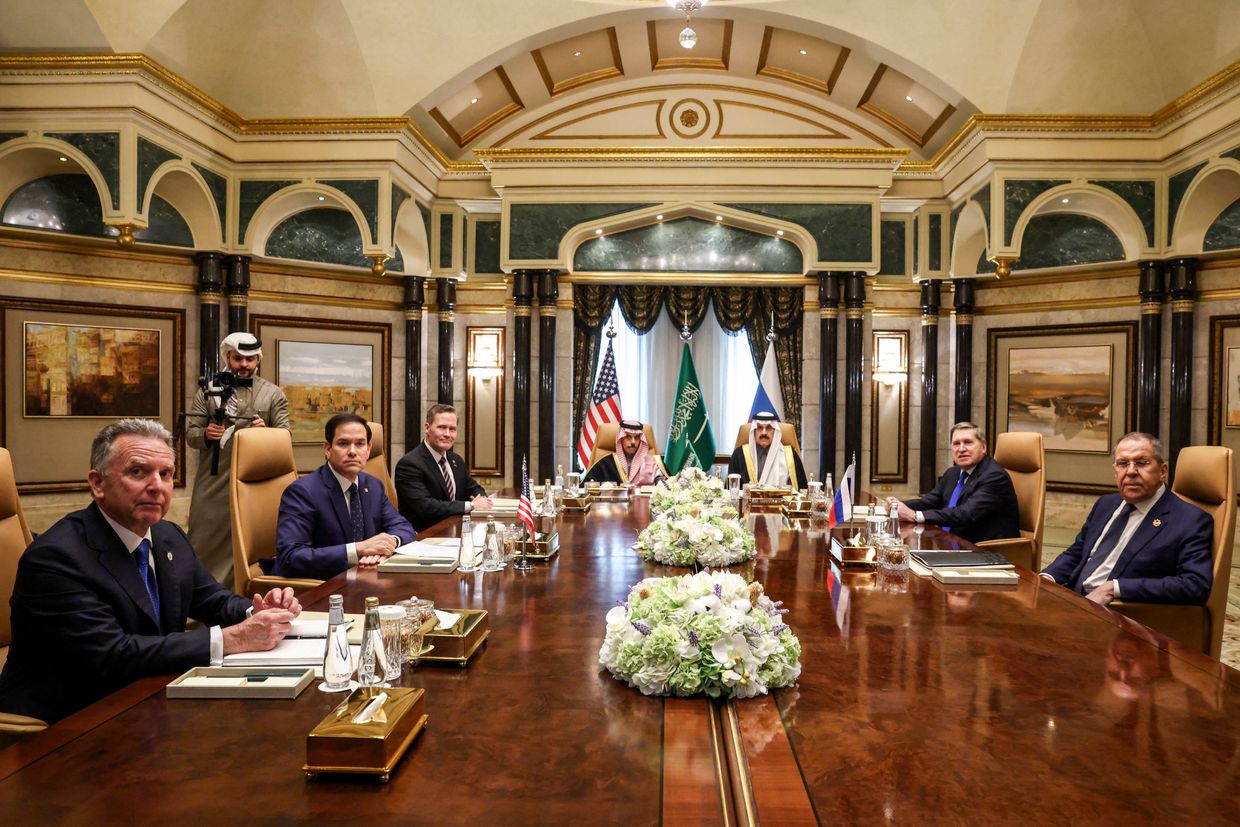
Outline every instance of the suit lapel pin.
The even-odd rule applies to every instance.
[[[1160,527],[1162,523],[1161,519],[1157,518],[1153,520],[1152,524],[1155,528]]]
[[[170,563],[173,559],[173,556],[171,552],[169,551],[166,553],[167,559]]]

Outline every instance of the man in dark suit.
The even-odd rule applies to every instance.
[[[448,517],[469,513],[475,508],[490,508],[492,503],[480,485],[473,479],[460,455],[452,451],[456,436],[458,420],[455,408],[445,404],[436,404],[429,409],[425,425],[425,439],[400,459],[396,466],[395,481],[400,512],[420,531]]]
[[[1214,521],[1204,511],[1181,499],[1165,486],[1168,470],[1160,440],[1146,433],[1129,433],[1116,444],[1113,459],[1118,493],[1104,495],[1094,505],[1074,543],[1042,571],[1043,576],[1074,590],[1102,606],[1119,597],[1132,601],[1184,604],[1203,604],[1209,596],[1213,578],[1212,542]]]
[[[987,454],[987,447],[983,432],[976,424],[961,421],[952,427],[950,437],[954,465],[943,474],[933,490],[922,497],[904,502],[888,497],[887,509],[896,504],[901,521],[935,524],[971,542],[1020,537],[1018,504],[1012,482],[1006,471]]]
[[[0,710],[54,722],[145,676],[173,674],[222,660],[224,654],[272,649],[301,609],[291,589],[277,589],[249,601],[221,587],[197,559],[185,533],[175,524],[161,521],[170,506],[175,468],[171,435],[157,421],[126,418],[105,427],[92,443],[89,481],[94,503],[61,519],[30,546],[20,559],[11,603],[13,642],[0,681]],[[187,616],[202,622],[202,626],[186,632]]]
[[[276,542],[277,553],[271,573],[280,576],[326,579],[356,565],[375,566],[401,545],[411,542],[415,536],[413,528],[391,505],[380,480],[362,471],[370,452],[371,429],[364,418],[351,412],[332,416],[326,424],[324,450],[326,462],[315,471],[297,480],[286,488],[280,503]]]

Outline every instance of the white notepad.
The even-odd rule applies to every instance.
[[[223,662],[224,666],[315,666],[321,664],[324,656],[325,640],[320,638],[284,638],[271,650],[263,652],[248,652],[226,655]]]

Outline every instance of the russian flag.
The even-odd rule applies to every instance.
[[[774,342],[770,340],[759,377],[759,382],[748,419],[752,420],[756,414],[764,412],[774,413],[780,420],[784,422],[784,409],[781,388],[778,375],[774,346]]]
[[[853,503],[852,498],[852,488],[855,475],[855,462],[848,466],[835,493],[835,497],[829,509],[828,515],[829,527],[833,528],[837,525],[851,520]]]

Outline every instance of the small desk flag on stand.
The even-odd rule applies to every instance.
[[[517,514],[518,518],[524,523],[528,530],[531,542],[535,539],[535,531],[530,480],[528,476],[528,469],[527,458],[523,456],[522,469],[522,484]]]
[[[839,486],[836,491],[835,497],[829,509],[828,515],[829,527],[833,528],[837,525],[850,521],[852,514],[852,490],[855,474],[855,460],[846,470],[841,478]]]
[[[780,421],[784,421],[784,408],[780,383],[778,375],[774,344],[773,340],[768,343],[767,350],[759,377],[759,382],[749,415],[751,421],[757,413],[766,411],[773,412],[779,417]]]
[[[703,396],[696,373],[688,341],[684,343],[667,449],[664,459],[669,474],[675,474],[687,466],[695,466],[707,471],[714,463],[715,445]]]

